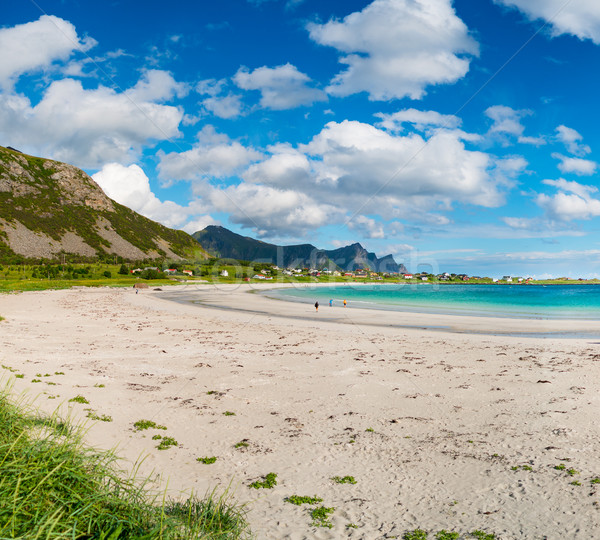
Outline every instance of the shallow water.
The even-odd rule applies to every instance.
[[[433,313],[519,318],[600,320],[600,285],[476,285],[446,284],[401,284],[351,285],[333,285],[329,287],[294,287],[268,291],[263,294],[276,299],[308,303],[318,302],[323,308],[327,308],[331,298],[334,306],[342,306],[345,298],[349,307]]]

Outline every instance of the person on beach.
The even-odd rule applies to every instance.
[[[347,302],[345,298],[343,301],[344,308],[345,307],[347,306]]]
[[[329,305],[331,308],[333,304],[333,300],[331,298],[329,301]]]
[[[318,311],[319,305],[318,300],[316,303],[315,301],[315,305],[314,303],[316,310],[317,313]]]

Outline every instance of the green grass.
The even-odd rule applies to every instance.
[[[319,527],[332,528],[333,524],[329,520],[329,515],[334,512],[335,508],[321,506],[314,509],[309,513],[313,521],[312,525]]]
[[[284,499],[285,501],[298,506],[305,504],[315,505],[323,501],[323,499],[316,496],[314,497],[293,495]]]
[[[426,540],[427,538],[427,532],[421,529],[414,529],[416,530],[406,532],[403,536],[403,540]]]
[[[84,396],[78,395],[69,400],[69,402],[74,402],[82,404],[89,404],[89,402]]]
[[[174,438],[170,437],[164,437],[157,446],[156,448],[160,450],[165,450],[173,446],[177,446],[179,444],[178,443]]]
[[[218,458],[213,456],[214,457],[199,457],[195,460],[197,461],[204,464],[214,464]]]
[[[222,414],[226,416],[234,416],[237,414],[235,413],[230,411],[226,411]]]
[[[0,538],[129,540],[138,539],[189,540],[198,538],[215,540],[244,539],[250,537],[244,508],[231,503],[228,495],[218,496],[214,492],[201,499],[194,495],[185,501],[165,501],[161,504],[144,489],[144,481],[124,477],[116,467],[116,459],[113,453],[101,452],[85,447],[82,441],[82,432],[55,417],[45,418],[33,414],[29,405],[13,403],[9,398],[9,389],[0,390],[0,464],[2,471],[0,478]]]
[[[270,489],[274,488],[277,484],[277,473],[269,473],[263,477],[265,479],[262,481],[255,481],[249,485],[250,488],[259,489]]]
[[[87,417],[89,418],[96,421],[108,422],[112,422],[113,420],[112,416],[101,414],[103,415],[99,415],[93,411],[89,411]]]
[[[248,444],[247,440],[242,440],[234,445],[234,448],[238,449],[242,448],[246,448],[249,447],[249,442]]]
[[[353,476],[346,476],[342,477],[338,476],[335,476],[330,479],[336,483],[341,484],[356,484],[357,482]]]
[[[133,424],[136,431],[140,431],[152,428],[155,429],[160,429],[164,430],[168,429],[165,426],[157,424],[154,421],[150,420],[138,420]]]

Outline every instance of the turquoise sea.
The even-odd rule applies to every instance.
[[[496,317],[548,319],[577,319],[600,320],[600,285],[480,285],[440,284],[399,284],[353,285],[339,285],[324,287],[300,287],[272,290],[264,293],[271,298],[314,304],[317,300],[323,309],[328,309],[331,298],[335,307],[342,307],[343,299],[347,300],[348,308],[354,307],[426,313],[473,315]]]

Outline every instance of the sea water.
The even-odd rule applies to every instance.
[[[318,302],[325,310],[332,299],[334,307],[342,307],[344,298],[349,307],[428,313],[547,319],[577,319],[600,320],[600,285],[530,285],[526,284],[512,285],[496,284],[482,285],[442,284],[398,284],[365,284],[321,286],[300,286],[267,291],[266,295],[277,299],[309,303]]]

